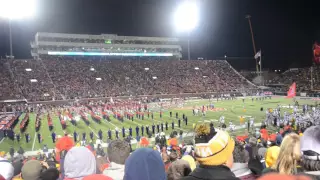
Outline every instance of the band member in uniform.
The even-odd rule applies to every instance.
[[[29,133],[25,133],[25,137],[26,143],[29,143],[30,139],[30,137]]]
[[[18,144],[20,141],[20,134],[17,134],[16,137]]]
[[[163,132],[164,128],[164,124],[162,122],[161,124],[161,132]]]
[[[155,134],[155,125],[153,123],[152,128],[152,134]]]
[[[176,112],[176,119],[178,119],[178,112]]]
[[[140,129],[137,125],[136,127],[136,136],[139,136],[139,131]]]
[[[129,131],[129,136],[132,136],[132,128],[130,126]]]
[[[160,131],[160,125],[158,124],[156,125],[157,129],[157,133],[161,132]]]
[[[74,142],[77,142],[77,137],[78,135],[76,131],[75,130],[73,134]]]
[[[178,120],[178,125],[179,129],[181,125],[181,120],[179,118]]]
[[[86,141],[86,133],[84,131],[82,134],[82,141]]]
[[[117,129],[116,130],[115,134],[116,132],[116,139],[119,139],[119,133]]]
[[[90,135],[90,139],[93,140],[93,136],[94,136],[93,132],[90,132],[89,135]]]
[[[172,118],[172,111],[170,111],[170,118]]]
[[[112,133],[110,129],[108,131],[108,138],[111,139],[112,139]]]
[[[172,129],[174,129],[174,122],[172,120]]]
[[[152,121],[154,118],[154,116],[153,111],[151,115]]]
[[[185,120],[185,125],[187,126],[188,121],[188,117],[186,115]]]
[[[125,137],[125,128],[123,126],[122,131],[122,135],[124,139]]]
[[[146,134],[149,135],[149,126],[147,124],[146,129]]]
[[[166,132],[168,129],[168,121],[167,123],[166,121],[165,126]]]
[[[55,143],[56,141],[56,136],[55,132],[52,132],[51,136],[52,138],[52,142]]]
[[[144,126],[142,124],[141,129],[141,133],[143,137],[144,135]]]
[[[160,120],[162,117],[162,111],[160,111]]]
[[[38,140],[38,142],[41,143],[41,134],[39,133],[37,134]]]
[[[103,138],[103,134],[101,130],[101,128],[98,132],[99,139],[102,140]]]

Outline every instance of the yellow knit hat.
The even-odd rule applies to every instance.
[[[182,157],[182,159],[188,162],[192,171],[196,168],[196,164],[195,161],[192,156],[188,155],[186,155]]]
[[[197,132],[196,131],[197,136],[195,142],[195,156],[198,162],[203,165],[221,165],[225,163],[229,159],[233,152],[235,144],[234,140],[231,138],[227,132],[220,130],[216,130],[216,134],[210,136],[203,125],[200,125],[200,129],[202,129],[202,132],[206,131],[205,133]],[[197,131],[197,127],[196,130]]]

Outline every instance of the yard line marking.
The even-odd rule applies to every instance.
[[[142,126],[142,125],[134,121],[130,121],[129,119],[129,121],[134,123],[138,125],[138,126]]]
[[[34,149],[34,147],[37,133],[35,131],[34,139],[32,147],[32,152]]]
[[[99,137],[89,125],[88,127],[93,133],[93,135],[94,133],[96,137]]]
[[[1,138],[3,139],[0,141],[0,145],[4,140],[6,138]]]
[[[108,123],[109,123],[115,127],[119,129],[119,127],[118,127],[112,123],[107,120],[104,121]]]

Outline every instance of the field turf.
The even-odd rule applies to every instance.
[[[216,125],[219,118],[222,114],[225,118],[226,124],[230,121],[237,125],[240,125],[239,118],[241,116],[249,117],[251,116],[255,118],[255,123],[262,122],[265,118],[265,112],[267,108],[274,108],[278,106],[278,104],[284,106],[293,105],[293,100],[280,97],[274,97],[271,99],[253,101],[248,96],[243,104],[242,99],[232,100],[214,101],[215,111],[208,110],[205,117],[201,116],[193,116],[192,111],[193,106],[209,105],[210,104],[209,100],[196,100],[186,101],[183,107],[164,110],[162,120],[159,116],[159,112],[154,112],[154,120],[145,116],[144,120],[140,120],[136,118],[133,121],[125,119],[123,123],[111,117],[111,121],[109,122],[103,119],[101,124],[97,123],[90,118],[90,126],[86,125],[83,120],[78,121],[78,125],[74,126],[69,122],[67,122],[67,127],[66,132],[72,136],[75,130],[79,135],[78,139],[82,137],[82,132],[86,132],[88,142],[90,132],[93,131],[95,140],[98,136],[98,132],[101,128],[103,132],[103,141],[106,142],[108,129],[114,130],[117,126],[120,130],[119,135],[122,139],[122,127],[128,128],[132,126],[133,137],[135,137],[135,130],[136,126],[149,125],[151,131],[151,125],[167,121],[169,129],[166,133],[168,136],[172,131],[171,126],[171,122],[174,121],[176,131],[192,132],[193,124],[212,121]],[[26,144],[24,134],[21,134],[21,138],[20,143],[10,140],[7,138],[0,143],[0,151],[4,151],[8,152],[10,146],[13,146],[15,150],[18,150],[19,146],[23,147],[25,151],[38,150],[45,144],[50,148],[54,147],[48,125],[47,115],[42,115],[42,122],[40,132],[43,138],[43,142],[39,144],[38,141],[35,130],[35,122],[36,116],[34,113],[30,113],[30,121],[26,131],[30,134],[31,138],[30,142]],[[58,135],[64,136],[64,132],[59,121],[57,114],[52,114],[53,123],[54,127],[53,131]],[[19,121],[14,130],[16,134],[20,133],[19,124],[22,120],[25,114],[21,114]],[[298,100],[300,105],[305,104],[313,105],[315,103],[310,100]],[[178,123],[174,116],[177,111],[181,120],[181,127],[178,129]],[[182,116],[183,112],[188,118],[188,126],[182,120]],[[245,129],[240,129],[234,133],[239,134],[244,133]],[[173,118],[170,118],[169,113],[171,110]],[[115,131],[112,132],[112,137],[115,138]],[[291,110],[285,110],[283,111],[291,112]],[[264,110],[260,111],[261,106]]]

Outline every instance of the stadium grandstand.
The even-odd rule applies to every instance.
[[[3,90],[2,93],[7,93],[0,98],[3,99],[11,99],[15,97],[22,97],[30,101],[78,99],[85,98],[117,96],[129,96],[163,94],[200,93],[211,93],[240,92],[250,89],[254,89],[257,87],[247,80],[241,75],[225,60],[178,60],[181,56],[180,52],[181,48],[177,39],[173,38],[143,37],[134,37],[110,35],[94,35],[72,34],[44,33],[37,33],[35,36],[35,41],[31,43],[31,53],[34,59],[9,59],[2,62],[5,70],[2,78],[11,86],[14,91]]]

